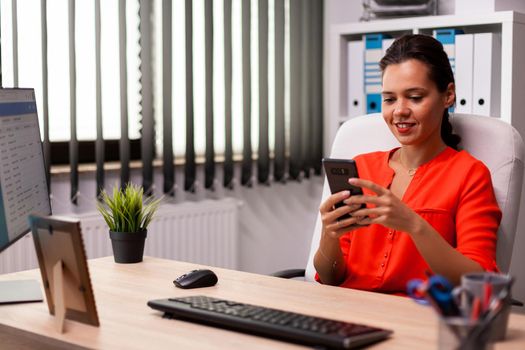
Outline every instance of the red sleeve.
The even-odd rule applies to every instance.
[[[499,271],[496,262],[496,249],[497,233],[501,218],[501,212],[496,201],[492,184],[490,173],[484,164],[480,162],[476,162],[471,168],[464,180],[460,196],[456,219],[457,245],[457,250],[467,257],[480,264],[482,268],[488,271]]]

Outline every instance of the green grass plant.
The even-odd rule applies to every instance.
[[[97,204],[97,208],[102,215],[110,230],[114,232],[137,232],[146,230],[153,218],[155,213],[160,205],[162,199],[155,199],[151,197],[144,199],[144,192],[142,187],[131,183],[128,183],[123,190],[117,186],[113,188],[112,196],[105,191],[101,192],[101,200]]]

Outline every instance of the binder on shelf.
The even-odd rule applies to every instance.
[[[364,44],[362,40],[355,41],[349,41],[348,46],[348,115],[350,118],[366,114],[364,86],[363,74],[364,66]]]
[[[433,35],[436,39],[442,43],[444,50],[447,54],[453,72],[455,75],[456,67],[456,54],[455,45],[456,35],[463,33],[461,30],[453,29],[437,29],[433,31]],[[449,112],[454,112],[455,108],[453,106],[449,108]]]
[[[455,36],[455,57],[456,69],[455,73],[456,93],[456,99],[455,112],[460,113],[473,113],[473,73],[474,51],[474,34],[461,34]]]
[[[474,35],[474,41],[473,84],[473,106],[472,111],[474,114],[487,116],[500,117],[500,90],[501,82],[500,78],[501,70],[501,39],[500,35],[493,33],[478,33]]]
[[[456,35],[461,34],[462,31],[455,29],[437,29],[433,31],[433,35],[437,40],[441,42],[448,57],[452,68],[453,72],[455,72],[455,43]]]
[[[366,113],[374,113],[381,112],[381,72],[379,66],[379,62],[382,57],[382,40],[387,37],[382,34],[364,34],[365,48],[364,73],[364,82],[366,98]]]
[[[385,55],[387,50],[392,44],[395,40],[395,38],[386,38],[382,40],[382,56],[384,56]]]

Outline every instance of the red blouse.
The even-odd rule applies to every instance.
[[[490,173],[486,166],[465,151],[457,151],[451,148],[447,148],[432,160],[420,166],[407,188],[402,200],[406,204],[433,226],[447,242],[465,256],[479,263],[486,271],[499,271],[495,261],[497,232],[502,215],[495,198]],[[340,239],[341,247],[347,266],[345,279],[340,286],[352,288],[392,293],[405,293],[407,281],[414,278],[425,278],[425,271],[430,269],[407,233],[386,228],[378,223],[345,233]],[[390,187],[395,173],[388,165],[390,157],[397,149],[388,152],[377,152],[360,155],[355,158],[360,178],[370,180],[386,188]],[[375,194],[364,188],[365,194]]]

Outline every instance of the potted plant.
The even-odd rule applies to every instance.
[[[101,201],[97,203],[97,208],[102,215],[109,228],[115,262],[120,263],[132,263],[141,262],[143,258],[145,239],[147,235],[147,228],[160,204],[161,199],[153,199],[152,197],[144,199],[143,187],[128,183],[124,189],[114,187],[112,195],[108,195],[104,190],[101,195]]]

